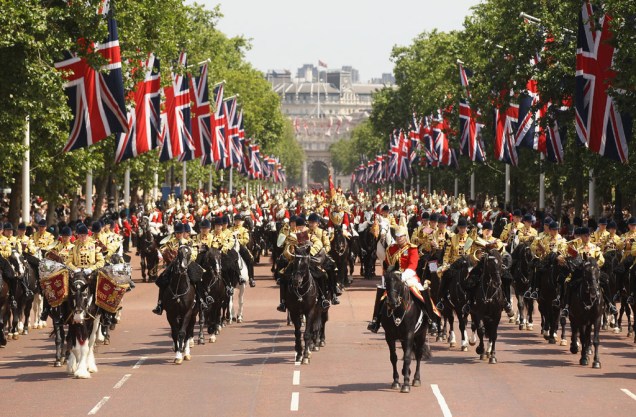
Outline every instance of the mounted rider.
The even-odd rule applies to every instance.
[[[508,247],[510,246],[516,235],[524,229],[524,224],[521,222],[522,218],[522,211],[516,208],[513,212],[512,221],[505,226],[500,236],[500,240]]]
[[[604,217],[601,217],[598,222],[598,226],[597,230],[593,232],[590,236],[590,241],[598,246],[602,246],[604,241],[608,238],[610,233],[607,229],[608,219]]]
[[[557,222],[551,221],[548,232],[542,238],[534,240],[531,245],[531,252],[536,258],[534,265],[535,272],[531,276],[531,280],[530,287],[523,296],[526,298],[530,298],[535,300],[538,298],[539,286],[540,280],[538,276],[541,269],[541,265],[550,253],[556,252],[559,253],[564,253],[566,241],[558,232],[559,226]]]
[[[88,233],[88,228],[83,224],[79,224],[76,229],[77,239],[75,242],[74,246],[71,250],[66,264],[72,270],[76,272],[83,270],[86,275],[90,275],[96,270],[102,268],[105,264],[104,257],[93,239],[89,238]]]
[[[570,242],[564,255],[559,257],[559,261],[563,266],[565,263],[565,257],[570,257],[574,258],[580,255],[596,259],[599,269],[604,265],[604,257],[600,247],[591,242],[589,227],[582,227],[577,230],[578,238]],[[561,313],[562,317],[569,317],[569,301],[570,285],[572,274],[567,274],[569,275],[558,282],[561,284],[561,291],[563,298],[564,307]],[[600,284],[604,299],[612,314],[616,314],[617,311],[610,298],[608,276],[602,272],[600,275]],[[560,295],[559,293],[552,304],[561,305]]]
[[[250,287],[255,287],[256,283],[254,278],[253,257],[251,253],[247,248],[250,238],[249,231],[243,226],[244,218],[241,214],[235,214],[233,221],[233,226],[229,229],[230,233],[230,236],[234,236],[238,241],[239,245],[239,254],[243,259],[247,265],[248,268],[249,282]]]
[[[34,234],[32,238],[36,246],[43,252],[47,250],[55,241],[55,237],[51,233],[46,230],[47,224],[46,220],[43,219],[38,222],[38,230]]]
[[[533,215],[526,213],[522,218],[523,228],[519,229],[518,236],[520,243],[530,243],[538,237],[538,233],[536,229],[532,226],[533,220]]]
[[[446,243],[446,248],[444,254],[443,263],[437,272],[441,280],[438,295],[439,303],[438,301],[437,308],[441,311],[444,307],[443,299],[446,299],[449,289],[451,278],[447,272],[450,269],[451,265],[461,258],[466,257],[470,246],[469,236],[467,232],[467,228],[468,224],[466,218],[459,218],[456,229],[458,234],[453,235]]]
[[[25,223],[21,222],[18,226],[17,231],[15,238],[21,245],[22,252],[38,257],[40,256],[39,252],[39,248],[36,246],[34,241],[30,237],[26,235],[26,231],[27,227]]]
[[[332,297],[331,303],[335,305],[341,304],[338,298],[341,293],[336,281],[337,268],[333,259],[329,254],[331,247],[331,241],[328,232],[319,227],[320,221],[320,216],[316,213],[311,213],[307,220],[309,232],[310,236],[314,235],[321,241],[325,255],[325,260],[322,266],[326,272],[328,277],[328,282],[330,286]]]
[[[434,310],[433,302],[428,289],[428,280],[422,285],[419,278],[416,273],[416,269],[419,261],[419,256],[417,246],[409,243],[408,230],[406,226],[398,226],[395,230],[395,243],[391,244],[386,251],[380,250],[377,255],[382,262],[385,270],[391,266],[396,266],[401,273],[402,282],[406,283],[417,298],[419,298],[424,304],[430,321],[434,316],[439,314]],[[383,311],[383,298],[386,290],[383,276],[382,282],[377,289],[373,314],[373,318],[369,323],[367,329],[376,334],[380,328]]]
[[[315,234],[310,235],[306,227],[305,220],[302,216],[295,219],[295,232],[290,232],[287,236],[284,243],[284,248],[282,256],[286,259],[287,264],[280,272],[280,295],[281,301],[277,309],[279,312],[286,312],[286,291],[290,276],[291,271],[288,270],[295,253],[295,248],[299,245],[310,243],[309,255],[312,257],[310,265],[312,274],[316,274],[315,268],[321,263],[318,255],[323,251],[323,246],[321,241]],[[322,293],[322,307],[327,309],[329,302]]]

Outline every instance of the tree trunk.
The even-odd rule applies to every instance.
[[[75,221],[78,219],[79,205],[79,197],[75,192],[74,195],[72,199],[71,198],[70,209],[70,215],[69,220],[71,221]]]
[[[103,212],[103,202],[106,195],[106,191],[108,184],[108,175],[104,175],[97,179],[97,195],[95,201],[95,205],[93,211],[93,219],[98,219],[102,216]]]
[[[585,190],[584,189],[584,179],[588,179],[585,182],[587,184],[589,180],[589,176],[579,175],[581,176],[577,176],[576,183],[574,204],[575,208],[575,216],[581,217],[582,208]]]
[[[56,212],[57,200],[56,196],[52,196],[52,198],[47,199],[48,203],[46,215],[47,226],[53,225],[58,223],[57,214]]]
[[[20,221],[21,208],[22,188],[22,176],[19,174],[15,176],[16,180],[11,189],[9,208],[9,222],[16,226]]]

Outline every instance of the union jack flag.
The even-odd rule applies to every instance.
[[[160,156],[160,161],[166,161],[177,157],[181,162],[194,159],[194,153],[195,149],[191,134],[190,99],[189,85],[187,75],[182,75],[172,71],[172,86],[164,88],[166,112],[166,124],[164,124],[163,144]],[[181,68],[187,68],[187,62],[186,53],[182,52],[179,57],[178,64]]]
[[[579,18],[576,65],[576,91],[575,98],[576,120],[576,130],[579,141],[593,152],[624,163],[628,162],[628,143],[631,133],[631,118],[626,115],[621,115],[614,101],[607,93],[615,74],[611,64],[616,50],[612,42],[613,36],[610,26],[613,17],[606,14],[601,18],[597,27],[594,18],[594,9],[589,1],[584,1]]]
[[[224,101],[226,108],[227,119],[226,128],[226,139],[225,143],[228,150],[225,167],[234,167],[239,165],[241,161],[239,145],[238,141],[239,137],[239,116],[238,105],[236,97],[232,97]]]
[[[519,117],[519,105],[511,103],[505,111],[499,108],[495,109],[495,122],[496,130],[494,152],[496,157],[503,162],[514,166],[518,166],[518,159],[516,147],[515,134],[517,128]]]
[[[192,122],[192,136],[194,143],[195,150],[194,155],[195,158],[201,158],[202,165],[208,165],[212,163],[212,139],[211,118],[210,114],[211,108],[209,99],[208,76],[208,64],[206,63],[200,66],[199,77],[191,77],[190,94],[193,99],[192,111],[194,116]]]
[[[449,166],[452,162],[452,154],[447,134],[450,129],[450,125],[444,116],[439,111],[438,120],[434,121],[432,129],[433,144],[433,148],[437,157],[437,160],[433,161],[432,166]]]
[[[226,117],[224,101],[224,83],[219,83],[214,86],[215,106],[215,112],[213,122],[214,131],[212,139],[212,159],[217,164],[217,168],[225,167],[225,162],[227,158],[227,150],[225,142]]]
[[[423,125],[422,118],[418,119],[416,114],[414,112],[413,116],[411,129],[409,133],[410,145],[411,152],[410,153],[410,164],[412,168],[416,166],[419,158],[419,153],[421,149],[423,130]]]
[[[151,53],[146,61],[142,63],[141,69],[145,75],[144,80],[137,83],[133,95],[135,106],[129,109],[127,120],[128,132],[118,136],[115,160],[118,163],[145,153],[157,147],[157,139],[161,128],[160,117],[160,61]]]
[[[470,71],[465,69],[461,63],[459,63],[460,78],[462,85],[466,89],[467,99],[460,99],[460,154],[468,156],[472,161],[479,162],[485,162],[485,154],[483,144],[481,140],[481,130],[484,125],[478,122],[481,115],[479,112],[473,112],[468,99],[470,99],[469,78],[473,75]]]
[[[116,21],[111,15],[108,19],[108,39],[102,44],[95,45],[88,48],[100,54],[108,63],[98,70],[91,67],[85,58],[80,58],[77,54],[65,53],[66,59],[55,64],[56,69],[63,72],[65,81],[64,86],[67,97],[67,102],[73,113],[73,118],[70,123],[70,136],[62,151],[66,152],[93,145],[114,133],[124,133],[128,132],[127,124],[119,42]],[[102,6],[108,11],[107,4]]]
[[[397,178],[402,179],[408,178],[410,169],[409,165],[410,159],[410,143],[408,139],[402,130],[400,130],[398,141],[397,154]]]

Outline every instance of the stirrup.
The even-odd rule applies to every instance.
[[[340,304],[339,298],[336,296],[334,296],[332,300],[332,304],[336,305]]]
[[[256,285],[256,283],[254,279],[250,279],[249,282],[250,287],[254,288]]]
[[[618,311],[614,305],[612,304],[608,304],[608,307],[611,314],[614,315],[618,313]]]
[[[467,303],[462,307],[462,313],[467,315],[468,314],[470,313],[470,305],[471,304]]]
[[[444,305],[442,301],[440,301],[436,304],[436,308],[441,311],[442,310],[444,310]]]
[[[558,297],[552,301],[552,306],[555,307],[559,307],[561,304],[560,297]]]
[[[380,322],[375,317],[373,320],[368,323],[367,330],[372,331],[370,332],[377,333],[379,330],[380,326]]]
[[[528,290],[524,293],[523,297],[527,299],[530,299],[531,298],[531,294],[532,294],[530,290]]]
[[[538,298],[538,293],[536,290],[534,291],[530,294],[530,298],[534,300],[537,300]]]
[[[152,311],[153,313],[158,315],[162,315],[163,309],[163,308],[159,303]]]
[[[331,306],[331,302],[329,300],[325,299],[323,299],[321,303],[321,307],[324,309],[326,309],[330,307]]]
[[[569,309],[566,307],[564,307],[561,312],[561,317],[564,318],[568,318],[569,316]]]

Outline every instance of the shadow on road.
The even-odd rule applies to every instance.
[[[353,384],[343,384],[335,386],[313,386],[308,388],[320,390],[319,393],[336,394],[344,394],[356,392],[375,392],[379,391],[392,392],[396,392],[390,388],[390,383],[355,383]]]

